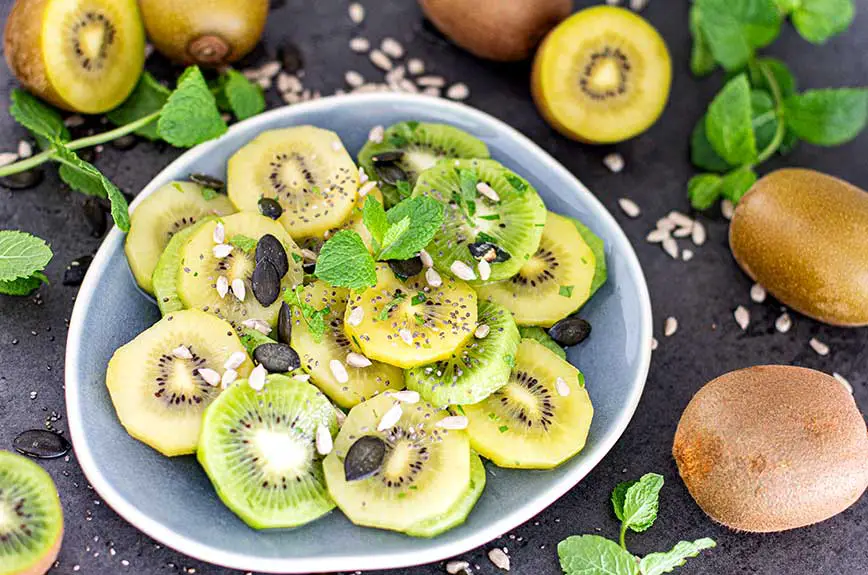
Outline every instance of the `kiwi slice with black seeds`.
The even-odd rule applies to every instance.
[[[441,228],[426,249],[433,259],[435,267],[442,273],[455,274],[454,267],[457,261],[470,269],[474,279],[466,278],[475,286],[512,277],[538,248],[546,220],[545,206],[535,189],[525,180],[493,160],[455,160],[442,163],[422,173],[417,181],[413,195],[433,197],[445,205],[445,217]],[[480,267],[481,262],[491,270],[486,275]],[[489,248],[483,251],[478,249],[480,243],[489,244]]]
[[[324,460],[324,470],[329,491],[336,503],[351,521],[359,525],[406,532],[423,522],[443,517],[465,497],[470,484],[470,450],[466,432],[437,425],[450,414],[423,403],[404,403],[387,395],[380,395],[355,406],[348,415],[334,443],[334,450]],[[370,441],[369,436],[384,443],[384,454],[375,470],[361,469],[359,474],[348,473],[353,480],[347,480],[346,461],[351,448],[358,440]],[[368,463],[365,459],[354,463]]]
[[[164,454],[170,456],[194,453],[199,440],[202,412],[221,392],[221,377],[226,370],[226,362],[233,356],[242,360],[233,368],[239,377],[246,377],[253,366],[232,326],[216,316],[197,310],[182,310],[168,315],[115,352],[107,368],[106,383],[119,418],[129,434]]]
[[[452,353],[448,359],[406,370],[406,383],[408,388],[419,392],[424,399],[437,406],[443,407],[453,404],[471,404],[480,402],[508,382],[513,359],[520,339],[519,333],[511,313],[502,306],[481,300],[478,304],[478,325],[473,336]]]
[[[366,201],[373,196],[379,203],[383,204],[383,196],[379,188],[373,187],[364,196],[360,196],[356,201],[356,203],[349,216],[340,226],[331,229],[319,236],[311,236],[299,239],[298,242],[301,248],[309,250],[318,255],[322,247],[327,240],[338,231],[345,229],[355,231],[362,239],[369,251],[373,252],[372,236],[363,221],[363,208]]]
[[[368,141],[358,154],[359,165],[364,169],[369,178],[379,181],[388,208],[405,199],[398,187],[398,182],[406,182],[406,189],[411,191],[415,185],[419,174],[432,167],[441,160],[448,158],[489,158],[488,147],[480,140],[460,129],[450,125],[409,121],[405,121],[393,125],[385,130],[383,140],[379,142]]]
[[[467,431],[474,449],[500,467],[540,469],[553,468],[572,457],[584,447],[593,414],[593,409],[581,372],[535,340],[523,339],[519,345],[509,382],[479,404],[463,406],[462,411],[468,419]]]
[[[331,439],[338,429],[334,410],[327,398],[311,385],[282,375],[269,375],[262,390],[257,392],[244,380],[239,380],[226,390],[205,412],[202,425],[202,437],[197,456],[223,502],[246,523],[255,529],[267,529],[295,527],[315,520],[335,507],[327,492],[322,466],[323,452],[331,447]]]
[[[196,223],[175,233],[164,249],[158,260],[152,276],[152,283],[154,295],[162,315],[186,309],[177,292],[177,278],[183,256],[183,248],[200,225],[213,218],[208,217]]]
[[[0,451],[0,573],[11,575],[42,575],[52,567],[58,555],[63,535],[63,514],[55,484],[46,471],[29,459],[7,451]]]

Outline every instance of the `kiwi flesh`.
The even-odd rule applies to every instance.
[[[0,573],[11,575],[43,575],[51,569],[59,553],[63,535],[63,513],[55,484],[46,471],[29,459],[7,451],[0,451]]]
[[[197,310],[182,310],[168,315],[115,352],[108,365],[106,383],[119,418],[129,434],[167,456],[183,455],[195,452],[199,440],[202,412],[220,394],[220,386],[209,382],[201,370],[209,369],[221,374],[225,371],[224,364],[234,352],[244,353],[244,361],[234,369],[240,377],[246,377],[253,365],[231,325],[216,316]]]
[[[520,326],[518,330],[522,339],[526,338],[535,340],[553,352],[560,358],[564,360],[567,360],[565,349],[552,338],[543,328],[535,326]]]
[[[137,283],[144,291],[154,294],[153,275],[159,259],[169,242],[176,233],[207,217],[228,215],[236,211],[233,205],[225,195],[216,194],[195,183],[175,181],[162,186],[147,197],[133,210],[130,220],[130,229],[125,242],[125,251],[129,264]]]
[[[423,272],[404,281],[397,277],[388,264],[378,263],[376,267],[377,285],[363,290],[351,290],[344,317],[344,331],[368,358],[404,368],[410,368],[447,358],[474,334],[477,323],[477,299],[475,291],[464,281],[443,277],[439,287],[430,286]]]
[[[502,306],[484,301],[478,301],[478,326],[474,335],[452,353],[448,359],[406,370],[406,383],[408,388],[419,392],[424,399],[436,406],[443,407],[450,405],[473,404],[481,401],[508,382],[511,370],[510,359],[514,358],[520,339],[519,333],[511,313]],[[478,331],[483,328],[487,333]]]
[[[461,407],[469,422],[467,430],[473,449],[499,466],[510,468],[543,469],[554,468],[578,453],[584,446],[591,423],[593,409],[581,372],[535,340],[523,339],[519,345],[509,382],[480,403]]]
[[[273,198],[284,208],[279,220],[293,238],[320,237],[328,230],[338,227],[350,216],[356,201],[359,184],[358,170],[336,133],[311,126],[297,126],[288,128],[263,132],[233,155],[228,162],[228,194],[233,203],[242,211],[257,211],[260,198]]]
[[[368,141],[359,152],[358,157],[359,164],[370,179],[378,181],[384,195],[387,209],[406,197],[399,190],[397,182],[404,181],[407,185],[406,189],[412,191],[420,174],[442,160],[448,158],[490,158],[488,148],[482,141],[462,130],[446,124],[424,123],[413,121],[406,121],[392,125],[385,130],[382,142]]]
[[[332,437],[338,430],[334,409],[325,396],[310,384],[281,375],[268,375],[263,391],[256,391],[244,380],[237,380],[210,405],[203,418],[202,435],[197,457],[223,502],[248,525],[256,529],[267,529],[295,527],[313,521],[335,507],[327,492],[322,467],[322,456],[317,449],[317,433],[327,433]]]
[[[152,276],[153,292],[162,316],[185,308],[177,292],[177,277],[183,255],[183,249],[187,242],[199,226],[212,218],[206,218],[194,224],[175,233],[164,249],[158,260]]]
[[[595,256],[591,248],[587,245],[572,220],[549,211],[540,242],[534,254],[526,260],[515,275],[505,280],[480,286],[478,290],[480,298],[501,304],[512,312],[518,325],[548,327],[577,310],[588,299],[596,268]]]
[[[506,279],[516,274],[528,258],[537,250],[546,220],[546,211],[542,200],[534,188],[525,180],[493,160],[456,160],[441,163],[419,175],[413,195],[433,197],[445,205],[445,216],[441,228],[426,249],[433,259],[435,267],[442,273],[451,274],[454,262],[461,262],[473,269],[477,278],[469,282],[474,286]],[[489,263],[490,276],[484,279],[478,269],[481,259]],[[479,192],[477,187],[480,183],[495,192],[496,200]],[[484,245],[490,246],[488,250],[478,251]],[[493,251],[493,258],[487,256]]]
[[[470,484],[470,450],[467,435],[463,430],[451,430],[436,425],[450,414],[423,403],[403,403],[387,395],[380,395],[357,405],[349,413],[334,443],[334,449],[323,462],[329,491],[338,506],[354,524],[398,531],[407,531],[423,522],[442,517],[464,498]],[[348,465],[346,461],[352,446],[361,439],[380,443],[384,449],[381,465],[365,478],[347,480],[348,467],[352,473],[352,462]],[[400,417],[394,425],[380,432],[384,416],[397,406],[401,409]]]
[[[349,217],[339,227],[331,229],[326,232],[321,236],[312,236],[299,239],[298,243],[301,248],[310,250],[314,253],[318,255],[322,247],[327,240],[338,231],[343,229],[354,231],[359,235],[365,244],[369,251],[373,252],[373,247],[372,236],[363,221],[363,210],[365,203],[369,198],[373,198],[381,204],[384,202],[382,193],[377,187],[373,187],[365,196],[359,196],[353,209]]]
[[[7,19],[4,37],[4,51],[9,68],[27,89],[41,98],[62,109],[91,114],[103,113],[114,108],[126,99],[135,86],[143,70],[145,39],[136,0],[16,0]]]

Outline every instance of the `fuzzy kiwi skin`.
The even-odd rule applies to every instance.
[[[149,38],[159,52],[175,62],[215,67],[234,62],[246,55],[256,46],[263,32],[269,8],[269,0],[138,0]],[[206,53],[208,48],[214,50],[210,55]]]
[[[801,169],[780,169],[761,178],[740,201],[731,222],[729,240],[733,255],[744,271],[784,304],[808,316],[831,325],[855,327],[868,325],[868,218],[868,193],[844,181],[816,171]]]
[[[527,59],[546,33],[569,15],[573,7],[573,0],[509,0],[477,0],[469,3],[464,0],[419,0],[420,5],[427,18],[442,32],[455,43],[478,57],[498,61],[517,61]]]
[[[852,397],[835,378],[810,369],[768,364],[728,373],[706,384],[692,399],[683,413],[674,438],[673,452],[680,474],[692,497],[712,519],[734,530],[753,532],[776,532],[805,526],[825,520],[843,511],[858,500],[868,485],[868,435],[865,422]]]

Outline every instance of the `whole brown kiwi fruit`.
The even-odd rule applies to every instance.
[[[139,0],[147,34],[156,49],[171,60],[181,63],[213,67],[222,66],[238,60],[251,51],[258,42],[263,32],[269,8],[269,0]]]
[[[546,33],[569,15],[573,7],[573,0],[476,0],[469,2],[462,0],[419,0],[420,5],[427,18],[442,32],[459,46],[479,57],[499,61],[516,61],[528,58]]]
[[[839,179],[813,170],[787,168],[775,171],[760,179],[740,201],[732,219],[729,236],[732,253],[743,270],[784,304],[808,316],[829,324],[841,326],[868,326],[868,223],[868,192]]]
[[[673,452],[680,474],[690,493],[705,513],[714,520],[732,529],[753,532],[773,532],[801,527],[822,521],[843,511],[858,500],[868,485],[868,434],[865,422],[851,394],[835,378],[810,369],[770,364],[734,371],[710,381],[694,396],[683,413],[674,438]]]

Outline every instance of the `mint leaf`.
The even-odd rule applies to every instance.
[[[757,179],[757,175],[750,167],[744,167],[737,170],[735,170],[724,176],[720,183],[719,191],[720,195],[736,204],[740,201],[744,194],[748,192]]]
[[[756,146],[757,151],[764,150],[773,140],[777,130],[778,120],[772,96],[766,90],[751,90],[752,123],[754,131]]]
[[[40,272],[35,272],[31,277],[22,278],[6,281],[0,281],[0,294],[14,296],[27,296],[44,283],[48,283],[46,276]]]
[[[715,172],[726,172],[734,167],[725,161],[714,149],[708,139],[706,132],[706,126],[707,114],[702,116],[695,126],[691,136],[690,157],[693,164],[697,167],[704,170]]]
[[[268,343],[276,343],[273,339],[257,330],[248,328],[243,328],[239,335],[241,342],[249,356],[253,357],[256,348],[260,345]]]
[[[477,190],[476,187],[479,181],[477,172],[473,169],[458,169],[459,181],[459,185],[463,202],[468,215],[471,217],[475,215]]]
[[[396,184],[396,188],[399,194],[400,201],[410,197],[412,191],[410,188],[410,184],[405,180],[399,180]]]
[[[325,318],[330,314],[330,308],[327,306],[319,310],[305,301],[303,297],[303,285],[298,285],[292,290],[286,290],[283,297],[284,301],[292,307],[298,308],[315,342],[320,343],[325,332],[326,326]]]
[[[797,83],[794,76],[786,64],[780,60],[769,57],[762,57],[751,61],[748,68],[750,83],[754,88],[765,91],[771,94],[772,90],[764,73],[763,69],[773,77],[777,84],[783,98],[785,98],[795,93],[797,89]]]
[[[624,504],[627,491],[638,482],[635,480],[628,481],[617,484],[612,493],[611,497],[611,501],[613,505],[613,510],[615,515],[619,520],[623,521],[624,517]]]
[[[107,113],[106,117],[116,126],[121,126],[130,123],[161,110],[165,104],[171,92],[157,81],[149,72],[144,71],[132,93],[121,105]],[[136,134],[153,141],[160,139],[157,129],[157,121],[145,125],[134,132]]]
[[[442,224],[444,216],[444,208],[442,203],[428,196],[418,196],[401,201],[386,213],[387,220],[391,226],[408,217],[410,218],[409,227],[387,247],[382,250],[379,257],[383,260],[393,259],[400,260],[413,257],[427,246]]]
[[[712,72],[717,66],[716,62],[700,25],[701,13],[695,5],[691,7],[689,17],[689,28],[693,41],[691,52],[690,68],[692,73],[696,76],[705,76]]]
[[[611,540],[596,535],[571,536],[557,544],[560,564],[566,575],[638,575],[639,569],[635,558],[627,551]]]
[[[234,116],[240,121],[256,115],[264,111],[266,106],[262,88],[258,85],[251,82],[242,74],[230,68],[226,73],[223,89],[228,104]]]
[[[710,104],[706,121],[706,134],[714,150],[728,163],[738,165],[751,162],[756,159],[757,153],[752,123],[752,115],[749,83],[745,74],[741,74],[728,82]]]
[[[700,14],[697,18],[702,32],[712,55],[726,70],[734,71],[745,67],[757,49],[768,45],[780,34],[782,16],[773,0],[696,0],[695,5]]]
[[[69,134],[58,111],[24,90],[17,88],[11,92],[11,103],[9,111],[15,120],[34,134],[50,141],[58,140],[64,141],[69,138]]]
[[[383,239],[389,226],[383,206],[375,197],[368,196],[362,209],[363,223],[375,241],[377,246],[382,245]]]
[[[843,144],[855,138],[865,126],[868,119],[868,90],[861,88],[831,89],[810,90],[787,98],[784,102],[785,115],[788,125],[797,137],[815,145],[828,146]]]
[[[688,558],[695,557],[703,550],[716,547],[716,543],[711,538],[702,538],[692,542],[682,541],[676,544],[673,549],[667,552],[652,553],[642,558],[639,563],[639,570],[642,575],[659,575],[673,571],[677,567],[683,566]]]
[[[88,195],[102,198],[106,198],[106,191],[101,178],[89,171],[82,171],[70,165],[65,164],[61,164],[58,171],[59,176],[63,182],[67,184],[71,189]]]
[[[710,209],[721,196],[721,188],[722,178],[714,174],[700,174],[691,178],[688,183],[688,194],[691,205],[694,209],[701,210]]]
[[[214,97],[207,85],[199,68],[194,66],[186,69],[179,79],[175,91],[169,96],[158,121],[157,132],[166,141],[176,147],[190,147],[215,138],[226,132],[227,127],[220,114]]]
[[[0,234],[0,281],[10,281],[31,277],[34,273],[42,271],[51,259],[53,254],[49,246],[42,239],[24,232],[11,230],[2,230]]]
[[[379,259],[408,259],[406,258],[389,257],[395,250],[396,242],[409,230],[411,223],[411,217],[407,215],[397,223],[390,225],[382,240],[382,249],[379,255]]]
[[[665,481],[660,474],[650,473],[641,477],[638,482],[628,488],[624,497],[622,525],[636,532],[643,532],[652,526],[657,517],[659,498],[659,493]]]
[[[787,15],[796,9],[802,0],[775,0],[775,2],[783,14]]]
[[[125,232],[129,231],[129,210],[127,202],[121,191],[94,166],[78,157],[77,154],[59,142],[54,143],[54,158],[65,166],[82,174],[76,174],[78,183],[89,181],[88,185],[92,185],[94,181],[99,181],[103,188],[106,195],[111,203],[111,215],[118,228]]]
[[[574,285],[560,285],[559,288],[559,295],[568,298],[570,298],[574,289]]]
[[[242,234],[235,234],[229,239],[229,244],[240,249],[246,253],[250,253],[256,250],[258,241],[257,240]]]
[[[806,40],[815,44],[821,44],[830,38],[846,30],[853,21],[855,10],[853,0],[800,0],[791,15],[792,21],[798,33]]]
[[[360,289],[374,286],[377,280],[374,260],[358,233],[350,230],[341,230],[336,233],[323,245],[316,263],[315,276],[336,287],[346,287],[352,289]]]

